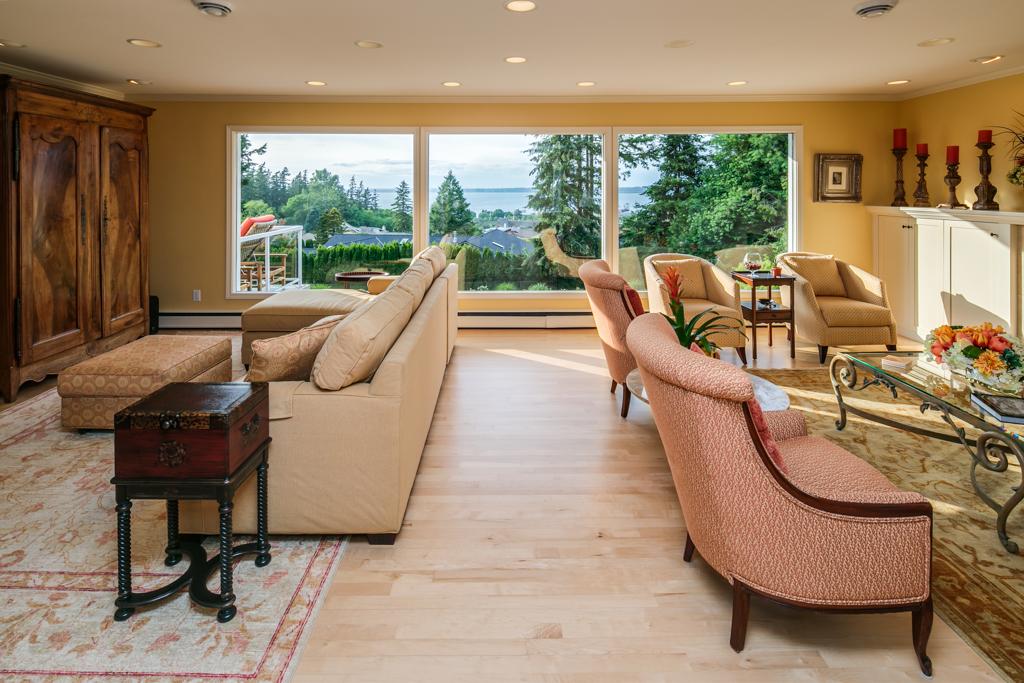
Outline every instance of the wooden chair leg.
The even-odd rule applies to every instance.
[[[611,387],[610,392],[614,394],[616,390],[617,386],[617,382],[613,379],[611,382]]]
[[[745,347],[736,347],[736,352],[744,365],[748,364],[747,363],[746,351]]]
[[[886,345],[887,350],[891,352],[893,352],[897,351],[897,347],[894,343],[890,345]]]
[[[621,418],[627,418],[630,402],[631,393],[627,387],[623,387],[623,395],[621,413]]]
[[[683,558],[685,562],[691,562],[695,550],[695,546],[688,532],[687,534]]]
[[[826,362],[828,353],[828,346],[818,345],[819,363],[823,365]]]
[[[733,610],[730,646],[738,653],[744,649],[749,614],[749,601],[750,595],[744,588],[739,579],[733,578]]]
[[[932,662],[925,652],[932,627],[933,609],[930,596],[922,605],[921,610],[915,610],[912,614],[913,642],[923,676],[932,678]]]
[[[367,539],[370,545],[394,545],[397,535],[396,533],[384,533],[382,534],[367,534]]]

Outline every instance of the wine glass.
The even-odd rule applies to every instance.
[[[756,252],[747,252],[744,257],[744,268],[753,273],[754,273],[762,269],[762,262],[763,258],[761,254]]]

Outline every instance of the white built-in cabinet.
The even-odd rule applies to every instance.
[[[941,324],[973,325],[985,322],[1001,325],[1014,334],[1021,335],[1021,257],[1024,214],[1018,213],[907,207],[867,207],[873,217],[874,271],[886,284],[888,296],[900,334],[921,341],[928,331]]]

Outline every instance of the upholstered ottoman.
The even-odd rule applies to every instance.
[[[67,428],[113,429],[115,414],[171,382],[226,382],[232,379],[231,338],[214,336],[153,335],[144,337],[114,350],[65,369],[59,373],[58,394],[62,397],[61,424]]]

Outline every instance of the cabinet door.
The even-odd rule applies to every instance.
[[[1012,332],[1011,287],[1011,269],[1013,264],[1010,247],[1010,225],[983,223],[975,224],[964,221],[950,221],[950,285],[951,317],[953,324],[969,326],[989,322]]]
[[[879,276],[885,283],[890,306],[899,330],[912,330],[915,326],[915,275],[914,271],[915,255],[913,251],[914,228],[912,220],[906,217],[879,215],[878,220],[878,240]]]
[[[923,339],[933,328],[950,323],[949,300],[949,253],[944,220],[918,219],[916,225],[916,239],[915,243],[917,282],[916,306],[918,335]]]
[[[100,143],[101,223],[100,230],[102,325],[104,336],[111,335],[144,321],[148,305],[148,246],[145,242],[147,202],[145,191],[146,157],[145,141],[142,132],[102,126],[100,130]]]
[[[21,114],[19,118],[19,175],[17,188],[19,213],[21,325],[21,365],[31,364],[99,336],[93,321],[96,291],[93,279],[95,274],[93,201],[89,198],[89,171],[92,154],[84,124],[50,117]]]

